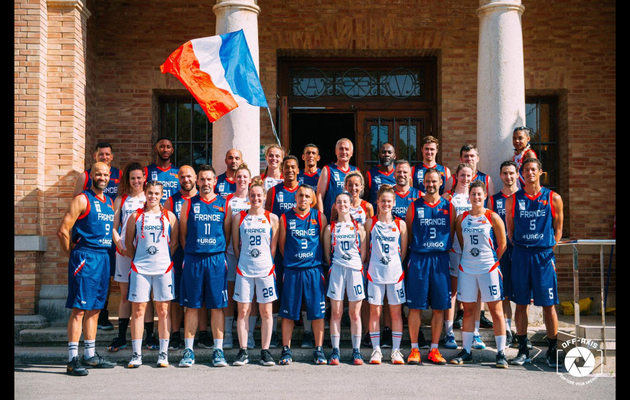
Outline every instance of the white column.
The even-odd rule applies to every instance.
[[[212,152],[213,166],[219,175],[227,169],[224,161],[226,152],[232,148],[239,149],[242,153],[243,157],[254,177],[258,175],[260,166],[260,107],[255,107],[248,104],[238,104],[240,106],[213,123],[213,148]],[[258,17],[260,10],[257,4],[257,0],[218,0],[213,9],[216,16],[216,34],[218,35],[243,29],[251,53],[258,72],[259,70]]]
[[[477,143],[480,153],[480,170],[490,175],[495,183],[496,190],[501,189],[502,185],[499,175],[499,167],[502,162],[511,158],[513,154],[512,131],[515,126],[525,125],[525,96],[523,50],[521,16],[525,8],[519,0],[480,0],[477,14],[480,20],[478,65],[477,120]]]

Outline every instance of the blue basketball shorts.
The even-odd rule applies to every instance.
[[[285,268],[283,281],[281,305],[279,313],[279,317],[296,321],[300,319],[300,313],[303,299],[305,302],[308,320],[315,320],[325,318],[325,279],[321,267],[314,267],[312,268]]]
[[[208,309],[218,309],[227,307],[228,294],[227,285],[227,264],[224,251],[219,253],[197,254],[185,253],[180,286],[180,305],[185,307],[199,309],[205,305]]]
[[[557,279],[555,267],[555,257],[551,248],[543,249],[530,249],[518,246],[514,246],[512,254],[511,285],[511,293],[510,300],[519,305],[529,305],[532,298],[534,299],[534,305],[543,307],[558,304],[559,302],[557,291]]]
[[[106,301],[109,286],[110,272],[110,259],[107,251],[98,252],[93,250],[83,249],[81,250],[72,250],[68,264],[68,295],[66,304],[66,308],[75,308],[83,310],[98,310],[103,309]]]
[[[451,308],[451,278],[449,268],[449,257],[447,252],[433,252],[425,253],[411,252],[409,264],[406,279],[407,304],[410,309],[422,309],[444,310]]]

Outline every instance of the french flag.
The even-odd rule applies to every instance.
[[[204,110],[211,123],[215,121],[238,106],[238,103],[245,102],[254,106],[264,107],[268,106],[243,30],[221,35],[190,40],[173,52],[160,68],[162,73],[170,73],[177,77],[190,92]]]

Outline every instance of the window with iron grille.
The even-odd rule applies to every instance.
[[[212,164],[212,125],[196,100],[192,97],[172,97],[162,96],[159,101],[160,105],[159,124],[159,137],[164,136],[170,138],[175,149],[171,162],[176,166],[191,165],[196,171],[201,164]]]
[[[542,163],[543,169],[543,175],[541,178],[541,185],[557,191],[558,185],[558,99],[552,96],[546,97],[540,97],[528,96],[526,99],[526,125],[532,129],[530,145],[535,152]]]

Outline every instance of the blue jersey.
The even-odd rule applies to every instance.
[[[542,186],[540,192],[535,196],[530,196],[522,189],[516,192],[513,196],[513,210],[512,215],[514,224],[513,243],[522,247],[546,249],[555,246],[556,242],[554,235],[553,220],[555,217],[555,211],[552,200],[554,192]]]
[[[224,252],[226,249],[226,240],[224,230],[224,223],[226,215],[227,206],[225,198],[218,196],[208,202],[204,201],[198,193],[197,195],[188,200],[189,204],[187,226],[187,232],[185,246],[185,252],[191,254]]]
[[[454,212],[451,203],[447,200],[441,197],[439,201],[433,204],[428,204],[422,196],[410,205],[412,212],[412,235],[410,247],[411,251],[419,253],[438,252],[446,252],[452,247],[451,226],[451,216]]]
[[[280,184],[273,186],[270,190],[272,198],[271,197],[272,202],[270,211],[279,217],[288,210],[293,209],[296,205],[295,195],[299,186],[299,185],[292,189],[287,188],[284,183],[280,183]]]
[[[160,203],[163,204],[171,196],[180,190],[180,184],[178,178],[178,168],[171,164],[169,168],[165,169],[161,168],[154,163],[144,168],[147,182],[154,181],[160,181],[163,185],[163,196]]]
[[[292,208],[281,215],[281,222],[285,229],[286,234],[283,255],[283,264],[285,268],[304,268],[321,267],[323,263],[323,258],[322,245],[320,239],[320,235],[322,226],[321,213],[315,209],[311,209],[309,213],[303,216],[298,216]]]
[[[385,173],[379,170],[379,166],[376,166],[367,171],[367,182],[369,190],[369,201],[373,206],[376,211],[377,208],[376,203],[378,191],[382,184],[388,184],[392,186],[396,185],[394,174],[394,168],[389,173]]]
[[[118,191],[118,186],[120,182],[120,170],[114,167],[110,167],[110,178],[107,186],[104,190],[103,193],[114,200],[116,199]],[[92,180],[90,176],[91,170],[90,168],[83,173],[86,175],[85,182],[83,186],[83,191],[91,189],[92,185]]]
[[[406,193],[400,193],[396,191],[396,195],[394,207],[392,208],[392,212],[393,216],[400,218],[404,220],[409,206],[415,200],[421,196],[417,189],[410,187]]]
[[[429,167],[423,164],[412,167],[412,186],[416,189],[422,192],[425,192],[425,188],[423,183],[424,179],[424,174],[428,169],[432,168],[437,170],[441,174],[442,183],[439,189],[439,193],[443,194],[446,181],[446,169],[443,165],[437,164],[433,167]]]
[[[178,191],[167,199],[167,202],[164,204],[168,203],[171,211],[174,213],[178,220],[179,222],[182,207],[188,198],[184,198],[181,192],[179,191]]]
[[[339,169],[335,163],[332,163],[324,167],[328,170],[328,176],[327,189],[323,201],[324,214],[328,220],[330,220],[331,212],[336,196],[344,191],[344,180],[347,174],[352,171],[357,170],[355,166],[350,165],[347,170]]]
[[[83,250],[87,249],[93,251],[106,252],[111,248],[113,243],[112,236],[114,217],[114,208],[113,201],[110,197],[106,196],[102,199],[96,196],[92,189],[87,189],[78,196],[85,196],[87,201],[87,205],[86,209],[77,219],[72,229],[72,241],[75,245],[74,249],[79,250]]]
[[[301,170],[298,175],[298,182],[300,185],[305,184],[312,186],[315,190],[316,191],[320,175],[321,175],[321,169],[317,168],[317,169],[316,173],[312,174],[308,174],[303,171],[305,170]]]
[[[487,208],[493,211],[499,215],[503,222],[506,231],[506,235],[507,245],[511,247],[511,243],[507,239],[506,210],[505,207],[509,197],[502,192],[499,192],[494,195],[490,196],[487,200]]]
[[[228,178],[226,172],[217,176],[217,182],[214,189],[214,193],[219,195],[225,197],[229,194],[236,192],[236,181]]]

